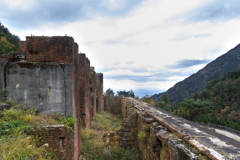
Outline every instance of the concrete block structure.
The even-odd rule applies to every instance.
[[[20,41],[18,52],[10,55],[1,55],[0,60],[0,91],[4,90],[4,89],[8,91],[7,100],[23,104],[29,108],[37,108],[42,113],[49,114],[56,113],[60,113],[63,115],[73,115],[78,121],[74,127],[74,150],[73,159],[77,159],[80,153],[80,127],[91,128],[91,121],[99,110],[104,109],[103,104],[104,100],[103,95],[103,74],[95,72],[93,67],[90,67],[90,62],[86,55],[78,52],[78,45],[72,37],[64,36],[56,36],[52,37],[40,36],[27,36],[25,41]],[[0,95],[0,101],[5,98]],[[83,127],[79,125],[83,123]]]

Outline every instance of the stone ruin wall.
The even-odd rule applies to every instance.
[[[113,114],[114,115],[121,115],[122,113],[122,108],[121,110],[122,102],[122,97],[112,96],[105,96],[104,99],[104,110],[108,112]]]
[[[240,142],[232,140],[209,129],[169,113],[160,111],[145,103],[131,98],[121,98],[121,103],[119,97],[115,97],[111,97],[111,101],[105,98],[105,109],[110,112],[113,111],[114,114],[122,114],[122,127],[119,131],[106,133],[103,138],[110,145],[118,145],[124,148],[137,148],[141,153],[143,160],[214,160],[220,160],[224,159],[229,160],[236,160],[240,159]],[[114,98],[116,98],[117,103],[109,103],[114,102]],[[120,111],[115,108],[120,108]]]
[[[40,112],[48,114],[56,113],[60,113],[63,115],[72,115],[77,118],[77,122],[74,126],[73,145],[73,157],[67,159],[76,159],[80,154],[80,128],[83,127],[91,128],[91,121],[100,109],[104,109],[103,88],[103,74],[95,72],[93,67],[90,66],[90,62],[86,55],[78,52],[78,46],[72,37],[62,36],[64,37],[58,37],[30,36],[26,37],[26,41],[20,41],[18,52],[7,55],[1,55],[0,60],[0,90],[7,89],[8,91],[7,100],[16,102],[31,107],[37,108]],[[5,98],[0,95],[1,102]],[[20,56],[22,60],[18,60]],[[81,123],[84,126],[80,126]]]

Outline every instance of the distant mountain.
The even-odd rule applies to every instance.
[[[167,91],[168,96],[170,101],[172,102],[176,101],[180,101],[186,98],[189,98],[191,95],[196,93],[201,90],[211,81],[217,79],[221,77],[229,72],[235,71],[239,69],[240,69],[240,44],[234,48],[229,51],[223,55],[219,57],[194,74],[182,81],[176,84],[168,90]],[[152,98],[156,100],[160,98],[162,93],[160,93],[152,96]]]
[[[5,27],[0,21],[0,54],[6,54],[10,52],[11,51],[16,51],[18,47],[18,41],[20,40],[18,36],[11,34],[7,27]]]

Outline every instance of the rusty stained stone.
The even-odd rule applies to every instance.
[[[152,118],[147,117],[145,118],[144,119],[145,123],[150,124],[154,122],[154,119]]]
[[[124,132],[124,136],[129,136],[129,132]]]
[[[164,145],[172,135],[172,134],[164,130],[160,130],[160,131],[156,133],[156,136]]]
[[[179,158],[182,159],[195,159],[196,157],[197,156],[193,153],[189,151],[191,150],[189,150],[181,144],[177,144],[176,147],[178,154]]]
[[[113,137],[115,134],[115,132],[111,131],[109,134],[110,137]]]
[[[134,124],[135,124],[137,119],[135,118],[133,118],[129,121]]]

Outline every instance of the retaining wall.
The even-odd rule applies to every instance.
[[[119,136],[119,146],[126,148],[138,148],[142,154],[142,159],[147,160],[205,160],[209,159],[214,160],[236,160],[240,159],[240,142],[215,132],[203,126],[194,123],[177,116],[144,103],[132,98],[122,98],[121,105],[117,107],[122,109],[123,122],[121,130],[117,132]]]

